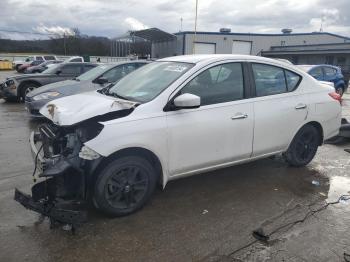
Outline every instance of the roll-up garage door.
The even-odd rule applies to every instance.
[[[247,41],[233,41],[232,50],[232,54],[236,54],[249,55],[251,54],[251,51],[252,43]]]
[[[215,54],[215,44],[209,43],[194,43],[195,45],[195,54]]]

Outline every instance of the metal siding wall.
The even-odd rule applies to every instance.
[[[228,35],[196,34],[196,42],[216,43],[216,53],[221,54],[228,53],[232,53],[232,41],[235,40],[248,41],[252,41],[252,55],[258,55],[262,50],[265,51],[270,50],[270,46],[277,46],[281,45],[281,41],[285,41],[285,45],[301,45],[329,43],[341,43],[345,41],[343,39],[335,36],[329,35],[314,34],[310,35],[297,35],[273,36],[244,35],[243,35]],[[194,34],[186,34],[186,43],[185,54],[192,54],[193,50]]]
[[[173,40],[175,41],[158,42],[152,43],[152,58],[160,58],[167,57],[180,54],[183,52],[179,53],[178,52],[178,40]]]

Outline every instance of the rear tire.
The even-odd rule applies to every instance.
[[[321,135],[317,129],[317,128],[311,125],[306,125],[300,129],[293,139],[293,140],[284,156],[287,162],[292,166],[296,167],[300,167],[305,166],[312,161],[317,151],[321,139]]]
[[[93,201],[95,205],[98,209],[111,216],[124,216],[135,212],[141,208],[149,199],[154,191],[157,181],[157,175],[155,170],[152,166],[146,159],[136,156],[127,156],[116,159],[106,166],[99,174],[95,186]]]

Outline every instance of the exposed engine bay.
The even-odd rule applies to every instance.
[[[41,125],[36,132],[32,132],[30,139],[30,144],[35,166],[33,174],[33,179],[35,183],[32,187],[31,191],[32,195],[26,194],[15,188],[15,200],[22,204],[26,208],[42,214],[50,219],[51,225],[64,224],[71,224],[72,230],[77,226],[87,220],[86,207],[87,203],[91,200],[91,194],[93,190],[93,175],[96,168],[103,158],[99,154],[85,146],[84,143],[96,137],[102,130],[104,125],[98,122],[117,118],[125,116],[131,113],[134,109],[126,109],[120,111],[97,116],[86,120],[71,126],[61,126],[57,125],[52,122]]]

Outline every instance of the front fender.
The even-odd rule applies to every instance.
[[[159,160],[161,164],[163,172],[163,187],[168,180],[168,160],[167,140],[166,123],[164,117],[154,117],[156,118],[151,118],[117,123],[105,124],[100,134],[92,140],[86,142],[85,145],[104,157],[107,157],[121,150],[131,148],[141,148],[152,152]]]

